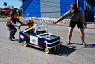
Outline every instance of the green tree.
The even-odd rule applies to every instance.
[[[8,4],[7,8],[11,8]]]

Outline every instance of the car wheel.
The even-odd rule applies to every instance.
[[[23,41],[23,46],[25,47],[29,46],[28,45],[27,41]]]
[[[50,52],[51,51],[47,48],[45,48],[45,53],[49,54]]]

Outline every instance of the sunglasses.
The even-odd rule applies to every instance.
[[[74,9],[74,7],[71,7],[71,9]]]

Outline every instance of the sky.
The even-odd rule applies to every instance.
[[[7,2],[7,6],[6,7],[9,5],[10,6],[14,6],[14,8],[20,8],[20,7],[22,4],[23,3],[18,0],[0,0],[0,8],[4,8],[5,6],[4,7],[4,2]]]

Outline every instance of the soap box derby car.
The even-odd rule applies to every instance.
[[[63,42],[61,42],[61,39],[63,39],[59,36],[53,35],[50,33],[48,33],[48,24],[46,23],[42,23],[40,24],[36,24],[32,27],[26,30],[22,31],[20,29],[19,35],[19,39],[20,41],[18,42],[23,42],[23,46],[28,47],[26,46],[31,45],[37,48],[39,48],[44,49],[46,53],[51,53],[53,51],[57,51],[55,50],[59,49]],[[32,29],[35,28],[35,33],[28,33],[26,32]],[[44,31],[42,27],[45,27],[45,29]],[[42,29],[43,30],[40,29],[41,27]]]

